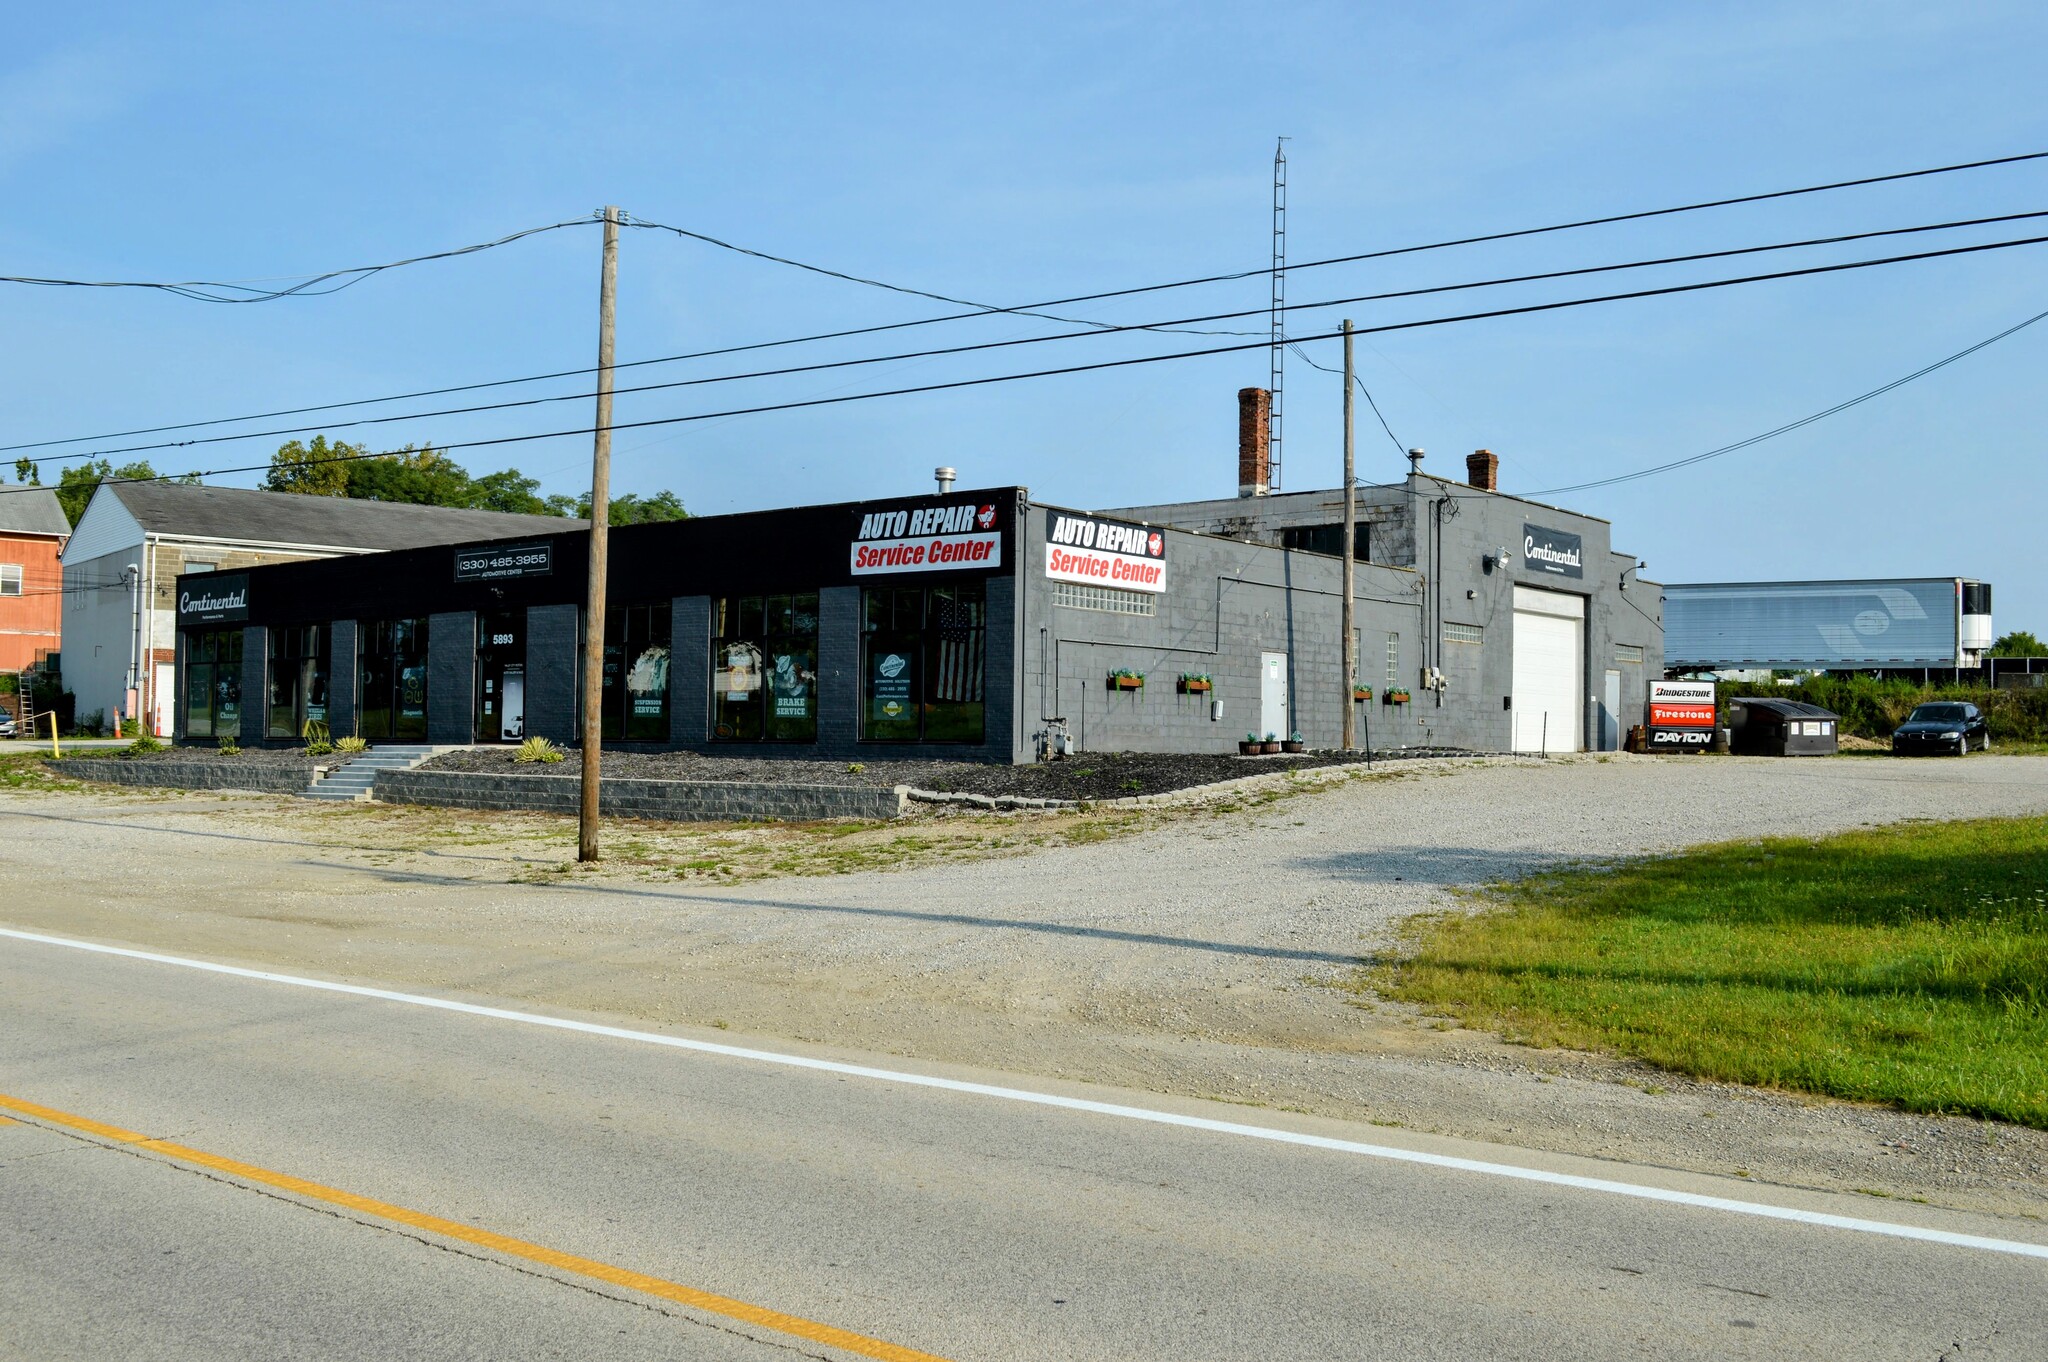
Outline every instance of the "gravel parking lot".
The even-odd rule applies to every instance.
[[[1515,1048],[1334,987],[1352,979],[1359,957],[1389,948],[1413,913],[1457,908],[1456,889],[1575,859],[1641,854],[1752,834],[1814,834],[1905,819],[2048,813],[2048,758],[1991,756],[1945,761],[1602,757],[1425,761],[1218,808],[1121,814],[1123,834],[1078,844],[902,870],[702,887],[627,869],[535,874],[559,861],[568,829],[554,819],[464,819],[460,846],[406,838],[409,816],[199,796],[143,805],[119,795],[1,793],[0,850],[0,921],[659,1022],[686,1023],[1407,1124],[1455,1134],[1822,1186],[1878,1189],[1979,1207],[2048,1213],[2048,1139],[2039,1134],[1686,1082],[1620,1060]],[[36,871],[36,848],[61,826],[68,870],[54,883]]]

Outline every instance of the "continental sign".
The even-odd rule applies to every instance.
[[[1002,537],[995,503],[944,501],[891,510],[862,512],[851,547],[851,573],[856,576],[909,572],[996,568],[1002,564]]]
[[[1046,576],[1052,580],[1160,594],[1166,590],[1166,542],[1162,531],[1147,526],[1053,510],[1046,511]]]

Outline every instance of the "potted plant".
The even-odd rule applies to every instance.
[[[1276,734],[1269,732],[1264,737],[1260,749],[1263,754],[1270,755],[1279,755],[1283,749],[1281,741]]]
[[[1108,677],[1109,689],[1117,691],[1135,691],[1143,688],[1145,681],[1145,673],[1122,668],[1109,672]]]
[[[1373,697],[1373,691],[1370,686],[1356,685],[1353,689],[1353,702],[1369,702]]]
[[[1259,754],[1261,746],[1260,739],[1256,733],[1247,733],[1242,741],[1238,743],[1239,755],[1254,755]]]
[[[1196,694],[1213,692],[1213,683],[1210,675],[1199,673],[1184,673],[1180,675],[1178,688],[1182,694]]]
[[[1404,705],[1410,703],[1411,697],[1409,691],[1404,688],[1392,688],[1385,692],[1383,698],[1384,703],[1390,705]]]
[[[1285,753],[1304,753],[1306,749],[1305,741],[1301,732],[1297,731],[1290,734],[1281,746]]]

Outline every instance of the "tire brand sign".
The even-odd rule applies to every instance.
[[[1692,681],[1650,681],[1648,685],[1646,728],[1651,750],[1678,750],[1711,746],[1716,720],[1715,683]]]
[[[1583,557],[1582,536],[1526,523],[1524,529],[1523,558],[1530,572],[1573,578],[1583,578]]]
[[[1166,591],[1166,537],[1161,530],[1148,526],[1053,510],[1046,511],[1046,576],[1053,580],[1150,593]]]
[[[248,616],[249,583],[245,573],[211,578],[204,582],[181,583],[178,596],[177,613],[180,626],[247,620]]]
[[[851,547],[851,572],[855,577],[896,573],[996,568],[1002,565],[1002,537],[997,503],[943,500],[906,507],[860,512]]]

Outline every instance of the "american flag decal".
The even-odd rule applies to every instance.
[[[962,602],[943,595],[937,602],[938,648],[934,696],[939,701],[978,703],[984,700],[985,633],[981,602]]]

